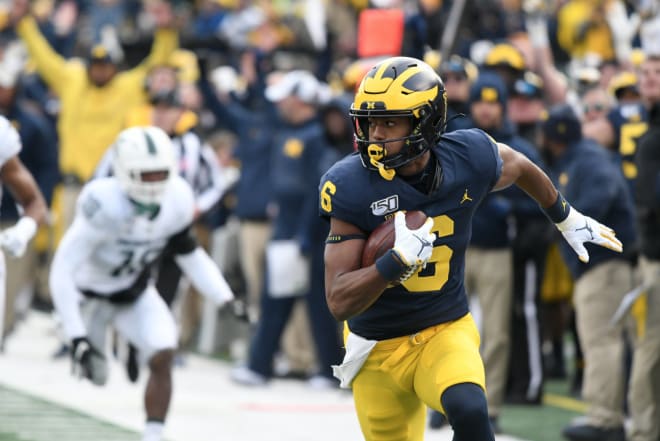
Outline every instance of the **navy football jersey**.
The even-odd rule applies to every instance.
[[[460,318],[469,311],[464,285],[465,252],[470,240],[472,217],[478,204],[492,188],[499,178],[502,165],[495,142],[481,130],[469,129],[447,133],[433,150],[443,169],[443,178],[440,186],[432,195],[423,194],[397,175],[392,181],[386,181],[377,172],[363,168],[359,155],[354,154],[337,163],[322,177],[320,185],[320,215],[334,218],[353,224],[368,234],[398,210],[421,210],[434,219],[434,230],[437,235],[432,256],[425,268],[401,284],[387,288],[374,304],[365,311],[348,320],[349,328],[362,337],[379,340],[412,334],[430,326]]]

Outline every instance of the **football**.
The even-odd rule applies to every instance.
[[[361,262],[363,268],[371,265],[386,252],[394,246],[395,238],[394,216],[391,216],[375,229],[370,234],[366,242],[363,250]],[[418,210],[406,211],[406,225],[411,229],[417,229],[423,225],[427,218],[425,213]]]

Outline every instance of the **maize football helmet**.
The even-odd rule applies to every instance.
[[[403,57],[392,57],[379,62],[364,77],[357,91],[349,113],[352,117],[357,147],[364,166],[369,169],[378,170],[381,176],[388,180],[393,179],[396,170],[419,157],[437,143],[445,129],[446,115],[446,97],[444,84],[433,68],[424,62],[413,58]],[[390,118],[393,117],[408,117],[412,119],[412,133],[406,137],[375,142],[369,140],[369,119],[374,118]],[[404,141],[404,146],[399,153],[388,155],[384,147],[387,142]]]
[[[176,173],[176,165],[172,143],[168,135],[161,128],[150,126],[148,127],[134,127],[126,129],[119,134],[114,144],[113,173],[119,181],[120,185],[130,199],[137,203],[145,205],[159,205],[171,179]]]

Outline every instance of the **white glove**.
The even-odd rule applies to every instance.
[[[24,216],[13,226],[5,230],[0,233],[0,247],[10,255],[15,258],[20,258],[26,251],[27,245],[34,235],[36,233],[37,227],[35,220],[30,217]]]
[[[395,214],[394,222],[395,228],[395,241],[393,249],[398,255],[406,266],[411,267],[417,267],[424,266],[431,257],[433,249],[433,244],[436,238],[435,233],[430,232],[433,225],[433,218],[428,218],[422,226],[415,230],[411,230],[407,227],[404,212],[400,211]]]
[[[567,219],[555,225],[561,232],[565,239],[577,254],[579,259],[586,264],[589,260],[589,255],[583,243],[589,242],[599,245],[617,252],[622,252],[623,248],[621,242],[616,238],[614,230],[579,212],[573,207],[571,207]]]
[[[0,142],[1,146],[5,152],[11,152],[13,156],[13,154],[17,154],[21,149],[21,142],[20,137],[17,131],[5,117],[0,115]]]

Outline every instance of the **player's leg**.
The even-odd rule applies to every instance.
[[[424,343],[414,380],[414,389],[422,400],[430,407],[445,414],[455,433],[454,441],[490,441],[494,439],[488,416],[488,411],[485,392],[485,376],[483,364],[479,352],[480,337],[472,316],[468,314],[460,319],[445,325],[428,341]]]
[[[120,311],[115,320],[115,325],[118,331],[131,343],[137,348],[141,361],[147,363],[150,371],[145,392],[145,407],[147,418],[147,424],[144,434],[143,441],[152,440],[157,441],[161,439],[164,422],[169,408],[172,392],[172,362],[177,343],[177,333],[174,318],[163,300],[153,286],[149,286],[136,302]]]
[[[406,337],[379,342],[372,351],[352,383],[355,406],[362,432],[366,441],[422,441],[424,437],[424,430],[426,414],[426,407],[415,394],[413,388],[413,380],[415,365],[419,355],[418,348],[411,349],[395,363],[385,366],[386,362],[400,345],[408,345]],[[397,340],[398,345],[388,344]]]
[[[93,298],[86,298],[81,306],[81,313],[87,332],[87,338],[92,347],[96,349],[95,353],[100,355],[92,359],[92,371],[90,380],[95,384],[102,385],[106,383],[108,376],[108,369],[105,354],[107,342],[108,328],[116,312],[116,307],[105,300]]]

